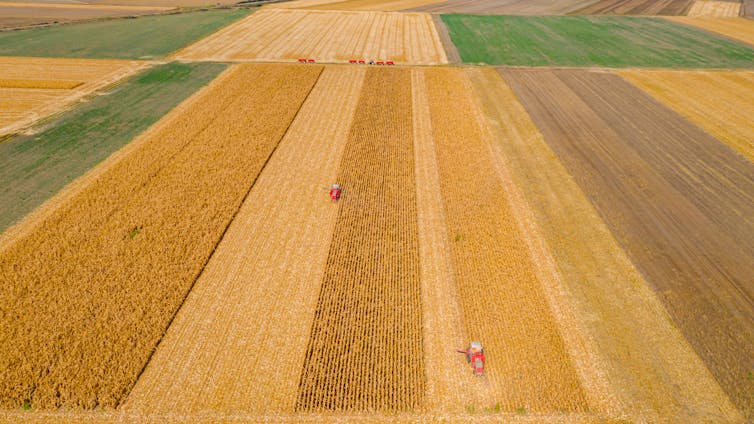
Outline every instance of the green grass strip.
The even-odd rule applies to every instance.
[[[676,24],[660,18],[589,16],[495,16],[443,15],[442,19],[448,27],[452,41],[457,46],[463,62],[499,65],[526,66],[594,66],[617,67],[721,68],[754,67],[754,50],[743,44],[695,28]]]
[[[201,38],[223,26],[248,14],[248,9],[223,9],[166,15],[148,16],[132,19],[117,19],[86,23],[63,25],[0,33],[0,55],[9,56],[140,59],[157,58],[162,57]]]
[[[112,93],[97,97],[62,115],[50,124],[48,129],[34,135],[26,136],[19,135],[0,143],[0,209],[0,232],[36,208],[66,185],[89,170],[130,141],[201,87],[207,84],[226,68],[225,64],[209,63],[198,63],[186,64],[174,62],[146,70],[118,87]]]

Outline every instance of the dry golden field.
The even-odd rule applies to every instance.
[[[313,59],[319,62],[346,62],[351,59],[359,59],[381,61],[393,61],[397,64],[440,64],[448,63],[443,47],[430,15],[413,13],[323,11],[312,11],[277,9],[263,9],[176,53],[175,58],[184,60],[247,61],[295,61],[302,58]]]
[[[725,18],[737,17],[740,15],[741,3],[728,1],[704,0],[698,0],[693,2],[686,15],[692,17],[696,17],[703,16]]]
[[[749,44],[754,46],[754,20],[743,18],[727,18],[705,17],[663,17],[666,19],[676,22],[697,27],[729,37]]]
[[[365,74],[366,68],[329,68],[325,70],[254,186],[133,391],[123,409],[130,413],[241,413],[259,416],[266,414],[293,414],[298,392],[298,385],[338,207],[330,203],[323,188],[335,180]],[[268,355],[275,351],[274,362]]]
[[[1,349],[0,401],[4,407],[15,408],[29,400],[36,408],[117,406],[129,391],[256,178],[280,140],[318,76],[320,69],[271,65],[241,65],[224,74],[190,109],[156,132],[134,152],[119,161],[59,209],[0,251],[0,283],[4,289],[0,301],[0,312],[19,314],[16,321],[3,320],[2,334],[8,336]]]
[[[322,10],[344,10],[367,11],[398,11],[423,6],[440,2],[441,0],[347,0],[343,1],[331,2],[304,7],[305,9]]]
[[[71,59],[10,57],[0,57],[0,135],[12,133],[27,127],[37,120],[62,110],[77,100],[92,92],[115,82],[148,65],[143,62],[115,60]]]
[[[754,120],[751,115],[754,110],[754,71],[648,71],[632,70],[619,72],[619,74],[724,142],[754,163]]]
[[[163,7],[154,5],[140,6],[102,5],[43,2],[13,2],[0,2],[0,28],[10,28],[44,24],[55,22],[69,22],[81,20],[88,20],[100,18],[155,14],[169,10],[174,7]]]

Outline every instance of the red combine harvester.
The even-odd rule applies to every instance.
[[[465,350],[457,350],[457,352],[462,353],[466,355],[467,362],[471,364],[475,376],[482,376],[484,371],[485,357],[483,348],[480,342],[471,342],[469,347]]]
[[[340,185],[338,184],[333,184],[330,189],[329,194],[332,202],[337,202],[339,199],[341,195],[342,189]]]

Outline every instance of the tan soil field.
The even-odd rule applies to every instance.
[[[339,205],[330,204],[322,187],[334,182],[364,78],[365,68],[330,67],[326,68],[247,198],[124,406],[124,411],[140,413],[241,413],[254,415],[293,413],[298,393],[298,384]],[[274,360],[268,355],[275,351]]]
[[[749,420],[754,412],[754,380],[750,378],[750,361],[754,354],[754,289],[749,282],[754,281],[754,203],[754,164],[618,76],[602,72],[572,71],[525,71],[505,70],[503,74],[529,112],[550,146],[573,176],[634,264],[654,289],[670,316],[734,403]]]
[[[404,9],[417,12],[438,13],[496,14],[503,15],[556,15],[565,14],[573,10],[587,6],[597,0],[446,0],[419,6],[408,6]]]
[[[348,0],[309,6],[305,9],[322,10],[342,10],[365,11],[397,11],[437,3],[439,0]]]
[[[440,188],[443,197],[451,255],[466,330],[471,340],[483,340],[488,353],[484,384],[489,384],[495,402],[484,407],[516,412],[520,407],[532,412],[585,411],[587,407],[585,396],[543,292],[542,283],[537,279],[532,261],[483,139],[484,135],[473,113],[475,107],[467,77],[461,69],[429,69],[424,72],[439,172]]]
[[[12,133],[27,127],[39,119],[60,111],[86,95],[115,82],[149,65],[143,62],[118,60],[73,59],[10,57],[0,57],[0,135]]]
[[[754,163],[754,119],[751,114],[754,109],[754,71],[650,71],[632,70],[630,71],[618,71],[620,75],[719,139],[744,156],[750,161]]]
[[[735,410],[702,362],[669,318],[658,298],[630,261],[573,178],[551,150],[525,110],[511,90],[493,69],[469,70],[475,93],[478,97],[496,135],[496,147],[500,149],[514,181],[531,207],[537,227],[556,263],[559,279],[569,299],[577,326],[588,335],[585,342],[596,356],[589,359],[607,375],[608,387],[602,391],[598,385],[592,392],[602,393],[605,399],[591,403],[604,406],[598,410],[639,422],[655,422],[667,417],[675,417],[683,421],[702,421],[706,419],[721,419],[728,421],[740,419]],[[585,379],[585,386],[599,383],[599,379]],[[540,81],[540,77],[533,75],[532,80]]]
[[[19,320],[7,322],[1,333],[8,336],[1,352],[0,401],[5,408],[16,408],[27,399],[36,408],[74,407],[87,408],[117,406],[134,383],[252,185],[319,75],[319,69],[278,65],[238,66],[222,75],[200,99],[192,98],[194,106],[154,132],[145,142],[42,221],[0,251],[0,312],[17,314]],[[244,119],[252,115],[259,119]]]
[[[419,275],[412,118],[411,74],[408,68],[381,69],[368,69],[338,172],[337,181],[344,189],[325,270],[300,381],[296,411],[415,411],[423,406],[425,386],[422,339],[422,310]]]
[[[726,36],[733,39],[747,43],[754,46],[754,20],[743,18],[725,18],[703,17],[665,17],[674,22],[680,23],[697,27]]]
[[[55,22],[65,22],[110,17],[119,17],[150,14],[162,12],[174,8],[154,5],[132,6],[73,4],[14,2],[0,2],[0,28],[9,28]]]
[[[599,0],[584,8],[573,11],[572,13],[582,15],[598,15],[602,14],[611,15],[667,15],[674,16],[685,15],[693,0]]]
[[[176,53],[175,58],[185,60],[247,61],[295,61],[300,58],[310,58],[320,62],[346,62],[351,59],[393,61],[397,64],[435,64],[448,63],[443,48],[430,15],[386,12],[361,12],[309,11],[278,9],[263,9]]]
[[[686,16],[695,17],[703,16],[725,18],[738,17],[740,14],[742,4],[738,2],[707,0],[698,0],[693,2]]]

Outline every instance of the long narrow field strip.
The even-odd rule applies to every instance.
[[[571,13],[582,15],[685,15],[691,6],[693,0],[601,0],[581,9],[577,10]]]
[[[365,68],[326,68],[248,196],[130,396],[123,410],[140,414],[237,413],[256,415],[293,413],[298,391],[298,383],[338,208],[332,204],[322,187],[334,182],[364,78]]]
[[[14,31],[0,32],[0,56],[10,56],[133,59],[146,59],[163,57],[176,50],[215,31],[221,27],[248,14],[247,9],[218,9],[214,10],[141,17],[137,19],[119,19]]]
[[[734,403],[750,421],[754,416],[754,381],[751,377],[751,359],[754,355],[754,288],[750,283],[754,276],[754,197],[754,164],[685,120],[618,76],[604,73],[571,71],[524,71],[506,70],[504,76],[528,110],[548,143],[587,195],[631,260],[655,290],[673,320]]]
[[[737,72],[725,71],[638,71],[619,71],[620,75],[724,142],[754,163],[754,120],[752,116],[754,109],[754,72],[746,71]]]
[[[605,399],[591,402],[601,412],[614,416],[624,416],[635,422],[656,422],[668,417],[690,422],[709,421],[734,421],[741,418],[699,358],[668,317],[662,304],[618,244],[585,195],[551,150],[525,110],[511,90],[493,69],[475,69],[467,71],[495,136],[494,146],[500,149],[512,176],[531,209],[538,229],[555,261],[562,285],[569,299],[577,326],[589,336],[584,339],[589,351],[597,351],[590,363],[604,371],[609,383],[607,389],[600,390],[599,379],[584,379],[584,386],[603,395]]]
[[[475,385],[490,384],[498,407],[505,411],[525,410],[534,412],[585,411],[587,407],[585,396],[543,292],[542,283],[536,278],[533,264],[524,240],[520,232],[483,139],[484,135],[473,113],[475,107],[466,75],[459,69],[433,69],[424,71],[432,121],[432,133],[436,147],[440,185],[450,241],[450,248],[466,330],[471,340],[483,340],[487,353],[486,382],[472,382],[471,391]]]
[[[748,44],[754,46],[754,20],[742,18],[687,17],[667,17],[668,20],[713,32]],[[750,67],[754,66],[750,62]]]
[[[740,14],[742,4],[739,2],[710,0],[698,0],[693,2],[688,11],[687,16],[694,17],[708,17],[727,18],[738,17]]]
[[[495,15],[559,15],[589,5],[597,0],[446,0],[417,7],[405,8],[411,11],[433,13],[456,13],[482,15],[486,14]]]
[[[336,180],[345,188],[325,269],[300,381],[296,411],[415,411],[423,406],[426,384],[422,340],[422,300],[420,292],[412,118],[411,71],[404,69],[370,69],[367,73]]]
[[[754,64],[754,49],[723,37],[685,25],[677,25],[661,18],[590,16],[497,16],[441,15],[448,27],[451,39],[457,47],[464,62],[522,66],[582,66],[637,67],[747,68]]]
[[[145,6],[127,6],[105,5],[48,3],[39,2],[35,3],[17,2],[0,2],[0,28],[16,28],[54,23],[61,23],[106,18],[127,17],[163,13],[175,7]]]
[[[261,170],[282,137],[318,77],[321,69],[276,65],[242,66],[227,71],[209,88],[193,99],[191,107],[145,135],[140,147],[115,164],[64,205],[0,251],[0,370],[0,405],[14,409],[26,401],[36,408],[74,407],[85,408],[117,406],[128,393]]]
[[[184,60],[261,61],[295,61],[300,58],[313,59],[320,62],[346,62],[352,59],[391,61],[404,64],[436,64],[447,63],[447,59],[430,15],[381,12],[305,11],[300,10],[264,9],[177,53],[174,57]]]
[[[317,5],[306,7],[306,9],[319,10],[342,10],[365,11],[397,11],[439,2],[436,0],[347,0]]]
[[[222,71],[226,65],[211,63],[184,64],[172,63],[150,68],[120,84],[108,94],[96,97],[62,114],[49,122],[49,126],[31,135],[16,135],[0,143],[0,181],[5,182],[0,187],[0,232],[21,219],[67,185],[115,152]]]
[[[131,61],[111,60],[59,59],[16,57],[0,57],[0,135],[6,135],[27,127],[37,120],[62,110],[77,100],[98,89],[113,83],[143,68],[147,64]]]

